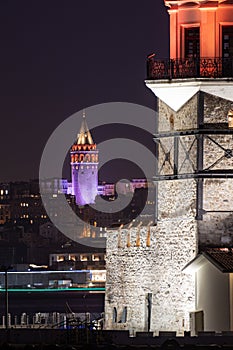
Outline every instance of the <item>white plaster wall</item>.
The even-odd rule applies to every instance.
[[[203,310],[204,314],[204,331],[230,331],[230,318],[229,281],[229,276],[226,272],[225,274],[220,271],[214,266],[208,262],[196,272],[197,293],[196,297],[197,301],[196,308],[198,310]]]

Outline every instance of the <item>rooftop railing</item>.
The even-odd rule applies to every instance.
[[[203,57],[201,58],[194,58],[162,59],[156,59],[152,56],[147,59],[147,80],[179,79],[192,78],[233,78],[233,58],[224,58],[220,57],[208,58]]]

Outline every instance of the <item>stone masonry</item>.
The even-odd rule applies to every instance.
[[[120,330],[125,329],[135,332],[148,330],[148,293],[152,293],[152,301],[150,329],[155,332],[161,330],[169,330],[173,329],[181,332],[188,328],[188,311],[194,309],[194,282],[191,275],[181,274],[181,269],[194,255],[195,249],[196,235],[195,221],[190,218],[174,229],[173,226],[174,222],[162,222],[155,226],[150,228],[150,246],[146,245],[148,234],[148,229],[144,227],[140,230],[140,247],[136,246],[138,232],[133,229],[109,232],[107,238],[107,257],[106,266],[107,274],[106,278],[105,323],[106,329],[116,329]],[[125,306],[127,309],[127,319],[125,323],[121,322],[122,313]],[[113,317],[115,307],[117,311],[117,320],[115,323]],[[121,246],[118,245],[119,239],[119,235],[121,235]],[[130,235],[130,247],[127,243]],[[189,238],[187,241],[187,230],[189,233]],[[171,234],[167,234],[170,230]]]
[[[197,180],[190,176],[197,171],[198,156],[197,152],[198,146],[196,135],[182,135],[179,140],[177,166],[177,173],[184,176],[180,178],[162,179],[156,180],[158,209],[156,223],[148,229],[148,227],[134,228],[107,232],[107,248],[106,267],[107,271],[105,309],[105,329],[125,329],[133,331],[145,331],[149,330],[157,333],[164,330],[175,331],[179,333],[190,329],[189,322],[189,312],[195,310],[195,284],[192,276],[183,273],[182,268],[195,257],[201,247],[205,245],[224,245],[232,243],[233,234],[232,230],[233,224],[232,206],[233,180],[228,178],[204,178],[201,183],[202,196],[200,201],[198,191]],[[181,108],[176,112],[163,102],[159,101],[159,117],[157,134],[166,134],[158,143],[158,160],[157,175],[165,176],[173,174],[176,155],[174,143],[174,137],[166,136],[169,132],[192,130],[200,127],[209,129],[222,128],[227,128],[227,114],[232,102],[199,91]],[[232,158],[226,150],[233,150],[233,139],[231,135],[217,135],[213,134],[203,137],[203,151],[202,158],[203,168],[209,168],[213,170],[232,169]],[[197,217],[197,201],[201,207],[201,216]],[[149,298],[151,294],[151,317],[148,312]]]

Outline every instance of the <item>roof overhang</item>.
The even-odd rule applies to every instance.
[[[146,80],[145,83],[146,85],[155,95],[157,97],[176,112],[189,100],[199,91],[203,91],[204,92],[233,102],[233,78],[221,79],[223,78],[215,79],[194,79],[160,80]]]
[[[188,274],[193,274],[199,270],[202,267],[208,263],[208,260],[201,254],[199,254],[185,266],[182,270],[184,272]]]

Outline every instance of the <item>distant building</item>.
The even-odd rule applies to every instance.
[[[64,249],[60,249],[55,253],[49,254],[49,266],[54,269],[58,270],[61,269],[61,270],[69,268],[74,270],[81,269],[86,269],[90,270],[97,269],[95,270],[105,269],[105,253],[103,249],[99,251],[95,249],[84,249],[79,247],[73,248]]]
[[[82,205],[91,204],[95,203],[95,199],[97,195],[98,191],[98,151],[96,145],[93,141],[91,134],[88,128],[84,114],[79,134],[76,141],[71,148],[70,152],[71,158],[72,189],[72,194],[75,196],[77,205]]]
[[[1,203],[0,206],[0,225],[3,225],[9,221],[10,221],[11,217],[11,209],[10,204]]]
[[[91,282],[91,276],[90,271],[86,270],[80,271],[73,271],[69,270],[59,271],[52,271],[44,269],[40,269],[36,270],[29,266],[27,271],[12,271],[8,272],[8,288],[25,288],[29,290],[37,288],[44,289],[51,288],[62,288],[83,287],[87,287]],[[4,288],[4,273],[0,271],[0,288]]]
[[[69,184],[67,179],[63,179],[51,178],[52,179],[41,180],[40,184],[42,192],[54,195],[63,194],[69,194]]]
[[[116,193],[115,188],[115,184],[109,184],[103,183],[98,185],[98,194],[99,196],[114,197]]]

